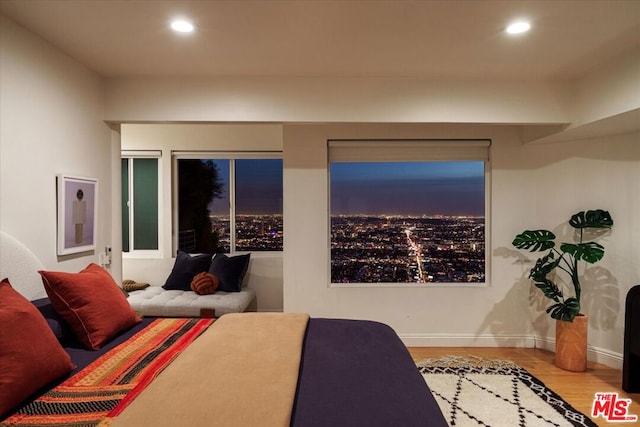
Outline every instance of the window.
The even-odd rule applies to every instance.
[[[335,284],[360,283],[482,283],[486,281],[486,234],[489,141],[329,141],[330,174],[331,282]]]
[[[196,154],[176,153],[177,197],[177,209],[178,249],[190,252],[213,252],[260,251],[282,251],[282,159],[273,154],[255,153]]]
[[[123,252],[130,253],[135,251],[138,255],[150,251],[157,252],[159,248],[159,194],[158,190],[159,174],[159,165],[158,158],[161,153],[124,153],[121,162],[122,184],[122,234]]]

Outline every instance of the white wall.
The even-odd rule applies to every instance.
[[[623,350],[624,319],[626,294],[631,287],[640,283],[640,222],[640,133],[533,147],[528,147],[523,150],[530,159],[536,187],[535,196],[535,213],[529,221],[530,228],[546,228],[567,239],[572,239],[572,229],[565,224],[573,213],[589,209],[605,209],[611,213],[614,223],[611,233],[598,240],[605,248],[605,255],[602,261],[594,265],[584,266],[583,301],[582,311],[589,315],[589,344],[604,353],[611,352],[621,354]],[[554,331],[543,312],[536,312],[534,322],[537,335],[552,340]],[[541,310],[541,304],[534,304]]]
[[[553,349],[554,324],[543,311],[549,301],[542,301],[526,276],[536,256],[525,256],[510,245],[516,234],[528,228],[560,229],[574,212],[599,208],[609,210],[615,219],[615,229],[605,240],[606,258],[588,270],[584,293],[584,311],[591,316],[589,344],[592,348],[592,358],[610,364],[619,364],[623,346],[624,300],[627,291],[632,285],[640,283],[640,269],[637,264],[640,227],[635,220],[640,209],[640,144],[637,134],[598,140],[535,146],[522,145],[517,128],[502,126],[455,125],[288,125],[284,127],[285,207],[284,298],[286,311],[302,311],[319,316],[374,319],[390,324],[407,343],[412,345],[517,346],[541,345]],[[488,138],[492,140],[491,158],[490,282],[488,287],[371,288],[330,288],[329,258],[327,155],[326,140],[350,138]]]
[[[8,20],[0,16],[0,138],[0,228],[22,242],[33,251],[48,270],[78,271],[89,263],[98,261],[97,253],[84,253],[77,256],[56,257],[56,173],[98,178],[99,182],[97,244],[100,249],[111,242],[111,169],[110,131],[103,121],[104,89],[102,79],[46,42]]]
[[[640,51],[640,47],[630,52],[626,52],[615,60],[608,62],[605,66],[595,70],[577,81],[573,86],[575,92],[572,97],[572,110],[571,114],[573,118],[571,128],[593,122],[640,108]]]
[[[171,240],[173,211],[172,200],[172,151],[230,151],[234,152],[251,151],[282,151],[282,125],[250,124],[240,125],[220,124],[216,125],[198,124],[187,125],[175,124],[130,124],[122,126],[122,150],[161,150],[160,169],[161,173],[160,188],[161,222],[160,255],[155,258],[137,258],[132,255],[123,255],[123,277],[158,286],[163,285],[175,261],[175,251]],[[257,309],[261,311],[283,311],[282,282],[282,254],[253,252],[251,258],[250,269],[247,276],[247,286],[255,290],[257,297]]]
[[[287,122],[442,123],[569,123],[567,93],[557,90],[556,86],[545,82],[442,80],[419,78],[383,78],[260,77],[174,78],[125,78],[108,78],[105,120],[117,122]]]
[[[284,256],[285,310],[310,312],[312,316],[322,316],[371,319],[388,323],[411,345],[498,345],[513,346],[532,345],[531,315],[527,299],[528,289],[519,282],[522,272],[519,265],[514,265],[510,244],[515,230],[521,227],[522,218],[529,218],[535,203],[520,196],[535,189],[530,170],[517,165],[526,162],[516,127],[465,125],[415,125],[411,126],[389,125],[286,125],[284,131],[285,175],[285,252]],[[329,259],[327,139],[358,139],[395,138],[439,139],[474,138],[491,139],[491,221],[489,225],[491,264],[489,286],[454,287],[428,286],[421,288],[344,288],[330,287]]]

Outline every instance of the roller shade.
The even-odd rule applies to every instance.
[[[332,140],[328,141],[329,162],[397,162],[420,161],[489,161],[490,140],[457,140]]]

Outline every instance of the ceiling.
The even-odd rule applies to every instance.
[[[530,1],[455,0],[439,1],[340,1],[282,1],[100,0],[0,0],[0,12],[40,36],[102,76],[222,76],[425,77],[475,79],[560,80],[575,79],[612,58],[626,53],[638,55],[640,43],[640,0]],[[190,17],[196,26],[196,32],[188,36],[174,34],[168,27],[173,16]],[[532,24],[531,32],[515,37],[506,35],[503,28],[515,18],[529,18]]]

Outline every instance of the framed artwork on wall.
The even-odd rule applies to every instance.
[[[57,249],[57,255],[65,255],[95,250],[96,246],[97,210],[98,179],[57,175],[57,202],[58,206],[57,215],[57,238],[58,242]]]

